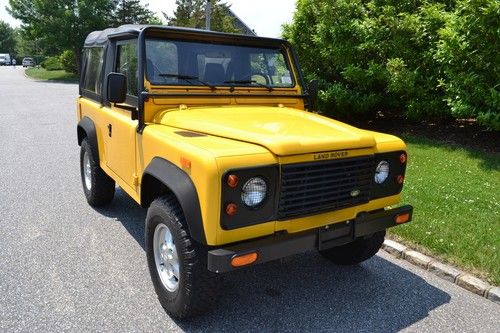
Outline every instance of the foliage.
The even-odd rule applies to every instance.
[[[141,5],[140,0],[115,0],[116,7],[110,20],[110,26],[119,26],[125,24],[162,24],[161,20],[146,6]]]
[[[457,3],[453,0],[423,1],[373,0],[334,0],[328,1],[298,0],[293,22],[284,26],[283,36],[292,42],[297,50],[307,78],[320,80],[320,110],[327,114],[347,117],[373,117],[376,113],[385,111],[400,112],[412,119],[446,119],[452,117],[476,117],[493,128],[491,119],[497,119],[500,106],[498,89],[500,64],[498,52],[500,25],[499,1],[493,0],[462,0]]]
[[[78,72],[77,67],[76,58],[73,52],[69,50],[65,50],[59,57],[59,61],[65,71],[69,73],[76,73]]]
[[[167,24],[173,26],[189,27],[201,29],[205,29],[205,16],[206,0],[176,0],[177,7],[172,17],[167,17]],[[237,33],[242,32],[234,24],[234,19],[228,13],[229,5],[218,0],[212,0],[211,30],[232,33]]]
[[[41,64],[42,68],[43,68],[48,71],[51,71],[60,70],[64,69],[63,65],[60,61],[58,57],[48,57],[48,58],[44,60]]]
[[[14,29],[11,28],[9,24],[5,22],[0,20],[0,53],[4,53],[15,54],[16,41]]]
[[[137,1],[102,0],[86,1],[62,0],[9,0],[10,8],[6,8],[12,16],[23,22],[23,33],[26,38],[36,41],[39,48],[43,53],[55,55],[70,49],[74,54],[78,65],[80,66],[83,44],[87,35],[92,31],[105,29],[114,23],[123,23],[125,19],[132,23],[142,21],[148,17],[156,24],[159,20],[149,16],[151,12],[142,6],[138,6]]]
[[[500,2],[496,0],[482,0],[464,1],[458,1],[455,13],[440,32],[440,39],[436,57],[443,69],[444,77],[442,84],[446,91],[446,101],[454,117],[477,117],[478,121],[500,131]]]

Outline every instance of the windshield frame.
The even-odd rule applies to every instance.
[[[293,55],[284,43],[276,43],[271,45],[267,44],[249,43],[238,43],[237,41],[229,39],[224,41],[212,41],[200,38],[178,38],[175,36],[146,36],[144,43],[145,45],[148,40],[159,40],[197,43],[211,45],[223,45],[239,47],[245,47],[259,49],[266,49],[280,51],[275,54],[281,54],[291,78],[291,84],[284,86],[267,85],[266,86],[255,84],[223,83],[211,83],[212,86],[217,87],[233,89],[236,88],[266,90],[273,88],[269,91],[284,89],[296,89],[301,79],[296,77],[298,69],[295,68],[295,63],[292,59]],[[144,76],[151,86],[168,87],[183,87],[208,88],[206,84],[202,83],[202,78],[199,78],[190,82],[185,81],[176,83],[157,82],[150,80],[147,68],[147,63],[144,63]],[[144,56],[147,57],[147,48],[144,44]],[[180,75],[184,75],[186,73],[177,73]]]

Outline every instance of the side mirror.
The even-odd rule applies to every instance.
[[[309,107],[310,111],[317,111],[317,105],[319,86],[319,81],[317,80],[313,80],[308,84],[307,91],[307,92],[309,96]]]
[[[124,103],[126,99],[127,87],[127,79],[125,75],[121,73],[112,72],[107,75],[107,100],[112,103]]]

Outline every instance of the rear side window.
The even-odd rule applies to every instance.
[[[95,94],[100,96],[102,84],[101,79],[101,75],[103,64],[103,48],[99,47],[100,48],[89,48],[85,50],[85,70],[83,86],[84,90]]]
[[[127,95],[132,96],[137,96],[138,88],[138,72],[137,49],[135,41],[122,43],[117,45],[117,51],[116,72],[124,74],[127,78]]]

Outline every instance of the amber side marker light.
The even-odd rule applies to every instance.
[[[237,205],[233,203],[229,203],[226,207],[226,213],[227,215],[232,216],[236,214],[237,210]]]
[[[395,216],[395,222],[398,224],[400,224],[408,222],[410,218],[410,214],[408,213],[402,213],[404,214],[399,214]]]
[[[191,169],[191,161],[183,157],[181,157],[180,161],[182,168],[187,169]]]
[[[399,158],[401,164],[404,164],[407,160],[407,155],[404,153],[402,153]]]
[[[227,179],[227,183],[229,187],[234,188],[238,185],[239,179],[236,175],[232,174],[230,175],[229,175]]]
[[[253,263],[257,260],[258,256],[256,252],[246,254],[234,256],[231,260],[231,265],[234,267],[239,267],[249,265]]]

